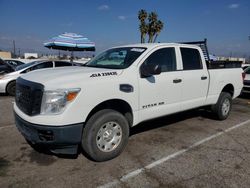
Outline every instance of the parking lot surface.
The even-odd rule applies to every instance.
[[[180,188],[185,187],[249,187],[250,181],[250,99],[246,97],[234,100],[233,108],[231,114],[227,120],[223,121],[218,121],[213,119],[211,114],[203,110],[193,110],[161,118],[143,123],[135,127],[131,130],[131,134],[128,145],[123,153],[118,157],[110,161],[99,163],[90,160],[80,153],[78,156],[57,156],[38,152],[31,148],[15,127],[12,109],[13,98],[8,96],[0,96],[0,187],[49,187],[53,188],[70,187],[172,187]]]

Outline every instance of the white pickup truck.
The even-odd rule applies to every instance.
[[[227,118],[232,106],[232,99],[237,97],[241,92],[243,84],[241,68],[207,69],[206,61],[201,48],[195,45],[172,43],[162,43],[158,44],[137,44],[112,48],[102,53],[82,67],[57,68],[49,70],[40,70],[28,73],[18,78],[16,84],[16,99],[14,107],[16,126],[30,144],[43,145],[56,154],[75,154],[80,145],[88,156],[97,161],[103,161],[111,159],[119,155],[125,147],[128,141],[130,128],[144,121],[163,116],[203,106],[210,106],[217,118],[222,121]]]

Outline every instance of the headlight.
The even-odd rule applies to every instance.
[[[62,89],[58,90],[44,91],[43,96],[41,107],[41,114],[59,114],[63,112],[68,104],[72,102],[76,97],[80,90],[79,88],[75,89]]]

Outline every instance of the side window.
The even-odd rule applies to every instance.
[[[59,61],[55,61],[55,67],[61,67],[68,66],[72,66],[72,63],[68,62]]]
[[[160,65],[162,70],[162,72],[176,71],[176,62],[175,49],[173,48],[162,48],[164,49],[160,49],[154,52],[145,60],[144,64],[147,65]]]
[[[53,67],[53,63],[51,62],[44,62],[42,63],[41,63],[37,65],[36,64],[33,68],[32,66],[32,70],[34,70],[46,68],[52,68]]]
[[[183,70],[191,70],[202,69],[203,67],[202,68],[202,63],[199,51],[197,49],[187,48],[180,48],[181,52],[182,59],[183,65]]]

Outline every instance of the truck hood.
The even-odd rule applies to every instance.
[[[55,68],[39,70],[33,71],[29,73],[20,76],[24,79],[34,82],[40,83],[51,89],[57,88],[80,87],[79,83],[87,83],[92,82],[93,84],[92,80],[98,81],[99,80],[113,79],[113,77],[119,76],[122,72],[122,70],[112,69],[97,68],[87,67],[83,67],[76,66],[72,67],[67,67]]]

